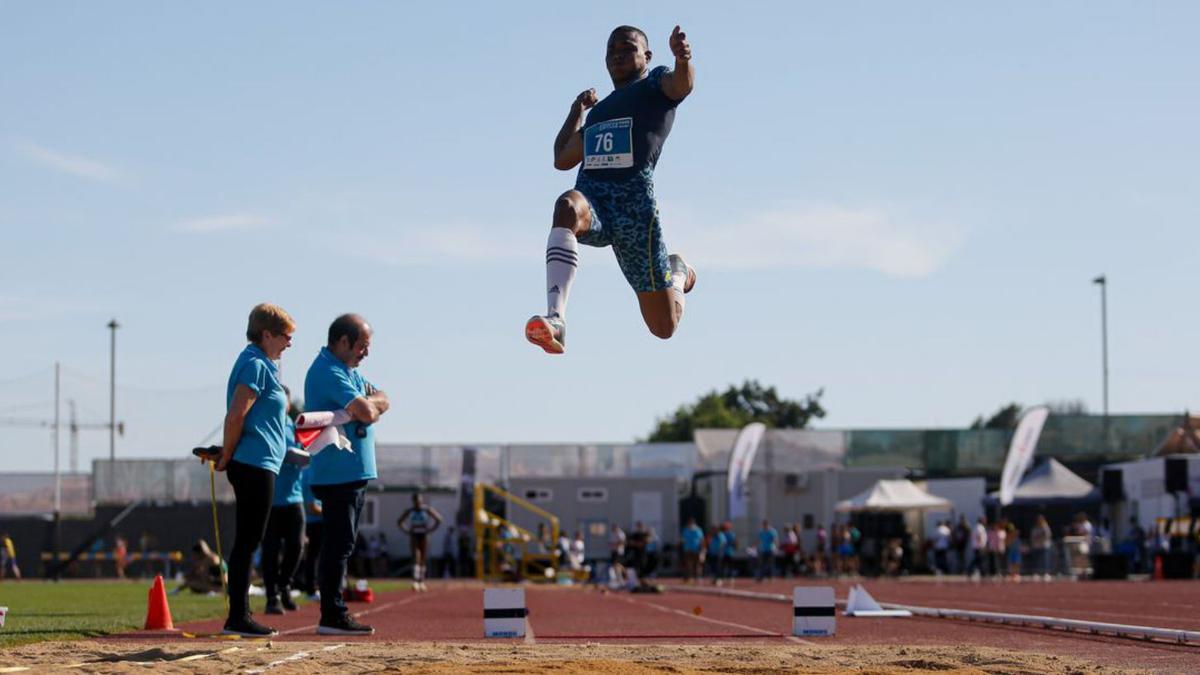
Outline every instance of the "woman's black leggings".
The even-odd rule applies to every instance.
[[[234,620],[249,617],[248,596],[253,554],[263,540],[272,502],[276,475],[268,470],[230,460],[226,470],[228,479],[234,490],[236,501],[236,528],[234,545],[229,557],[229,619]]]
[[[262,569],[265,588],[268,601],[275,599],[286,593],[291,585],[299,564],[305,525],[303,503],[293,503],[271,508],[265,536],[262,545]],[[282,550],[282,563],[279,559]]]

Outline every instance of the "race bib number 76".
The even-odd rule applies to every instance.
[[[629,168],[633,166],[632,138],[632,117],[627,117],[596,123],[584,129],[584,169],[610,169]]]

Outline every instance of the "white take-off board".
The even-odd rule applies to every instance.
[[[484,588],[484,632],[486,638],[523,638],[526,633],[527,610],[525,603],[525,590],[520,588]]]
[[[833,587],[795,587],[793,593],[793,635],[803,637],[834,636],[836,620],[835,607],[835,597]]]

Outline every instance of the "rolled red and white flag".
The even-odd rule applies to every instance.
[[[307,412],[300,415],[296,420],[296,441],[313,456],[331,445],[339,449],[352,452],[352,444],[342,431],[342,425],[352,421],[350,414],[343,409],[338,411],[327,411]]]

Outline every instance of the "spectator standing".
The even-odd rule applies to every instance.
[[[768,520],[763,519],[758,535],[758,569],[756,575],[756,581],[761,582],[766,578],[773,578],[779,537],[777,530],[771,526]]]
[[[1031,534],[1031,550],[1033,557],[1035,579],[1048,581],[1051,579],[1050,568],[1050,558],[1052,545],[1053,533],[1044,515],[1039,514],[1036,519]]]
[[[649,525],[646,530],[645,559],[645,568],[643,576],[647,578],[655,578],[661,558],[661,541],[654,527]]]
[[[1021,542],[1018,529],[1012,521],[1007,521],[1005,525],[1006,567],[1009,579],[1013,581],[1020,581],[1021,574],[1022,560]]]
[[[842,559],[844,530],[842,525],[836,523],[831,525],[829,532],[829,573],[836,576],[841,574],[842,570]]]
[[[619,583],[623,583],[625,578],[625,571],[623,563],[626,551],[626,535],[618,523],[613,522],[610,527],[610,531],[608,540],[610,571],[610,578],[614,579]]]
[[[860,568],[860,561],[862,546],[862,534],[855,524],[852,523],[847,526],[846,533],[848,545],[848,549],[846,553],[846,571],[848,574],[857,575]]]
[[[987,548],[988,536],[987,518],[980,515],[971,533],[972,560],[970,565],[966,570],[966,575],[979,577],[987,573],[987,566],[986,562],[988,554]]]
[[[586,545],[582,531],[576,531],[573,541],[571,543],[571,557],[570,557],[572,569],[578,570],[583,569],[586,559]]]
[[[281,615],[286,611],[295,611],[297,607],[290,595],[292,581],[299,566],[305,529],[304,496],[301,480],[302,468],[286,461],[281,466],[276,480],[274,497],[262,546],[262,569],[266,600],[265,614]],[[285,392],[289,397],[288,417],[286,421],[286,441],[289,448],[302,449],[295,439],[294,417],[300,413],[290,401],[290,393],[285,386]]]
[[[1002,519],[992,524],[987,531],[988,575],[998,579],[1004,576],[1006,565],[1006,530]]]
[[[967,567],[967,559],[966,554],[969,546],[971,534],[971,529],[968,523],[965,515],[960,515],[959,522],[954,526],[952,537],[952,546],[954,551],[956,564],[955,573],[966,573]]]
[[[734,563],[737,552],[737,545],[736,536],[731,522],[727,521],[723,524],[723,532],[724,554],[722,559],[723,569],[723,576],[729,579],[731,584],[736,571]]]
[[[9,533],[4,533],[0,540],[0,579],[7,577],[14,579],[21,579],[21,573],[17,562],[15,544]]]
[[[725,540],[723,530],[720,526],[714,526],[710,528],[708,540],[706,564],[707,562],[712,579],[713,585],[720,585],[724,565],[723,560],[725,552]]]
[[[782,536],[781,552],[782,556],[781,574],[785,577],[797,576],[799,572],[798,560],[800,545],[800,539],[793,524],[786,524]]]
[[[1145,569],[1144,560],[1145,562],[1146,533],[1144,528],[1142,528],[1136,517],[1131,517],[1130,522],[1130,537],[1132,545],[1132,569],[1137,573],[1143,573]]]
[[[951,547],[951,541],[953,534],[948,521],[940,521],[935,531],[934,542],[933,546],[934,550],[934,566],[936,574],[945,574],[949,572],[948,553]]]
[[[125,538],[118,534],[115,538],[113,551],[114,563],[117,579],[126,579],[126,569],[129,561],[128,554],[128,544]]]
[[[627,559],[630,567],[636,571],[639,577],[643,576],[645,572],[648,535],[644,525],[641,521],[637,521],[634,526],[634,530],[628,538],[627,543]]]
[[[681,532],[682,568],[684,583],[690,583],[700,578],[700,562],[704,539],[704,532],[698,525],[695,518],[689,518],[685,527]]]
[[[305,382],[305,404],[312,411],[347,411],[353,420],[342,426],[351,444],[351,451],[343,451],[332,445],[318,450],[312,461],[312,488],[315,496],[321,500],[324,520],[324,539],[318,564],[318,571],[321,600],[321,615],[317,630],[318,634],[341,635],[368,635],[374,632],[371,627],[360,623],[349,615],[342,597],[341,587],[349,558],[353,554],[367,483],[377,477],[375,454],[374,424],[391,407],[387,395],[362,376],[358,368],[370,352],[372,330],[363,317],[346,313],[334,320],[329,329],[327,345],[322,348],[307,372]]]
[[[826,556],[828,541],[828,535],[824,525],[818,525],[816,533],[816,544],[813,555],[813,569],[816,574],[822,574],[827,573]]]

